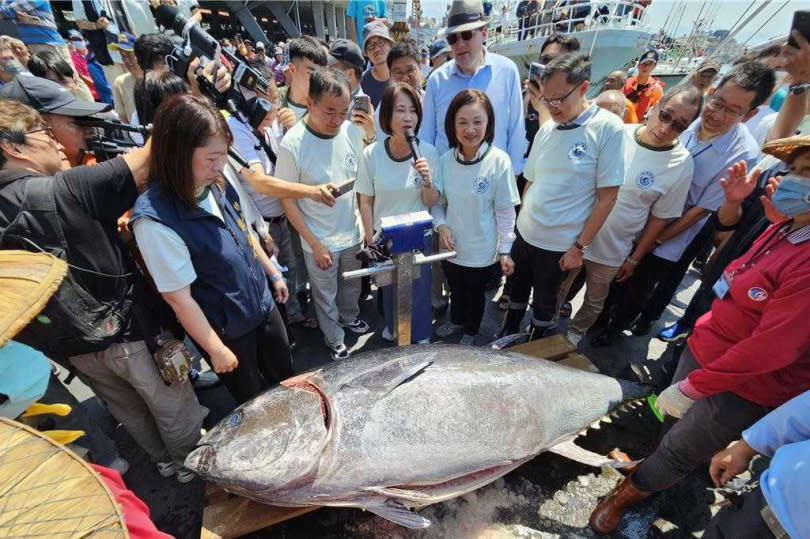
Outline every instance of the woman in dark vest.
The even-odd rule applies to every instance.
[[[281,274],[272,264],[255,235],[247,228],[238,195],[222,177],[232,136],[224,117],[206,98],[185,94],[170,96],[156,111],[153,130],[149,188],[137,199],[130,223],[148,269],[159,291],[173,309],[184,328],[239,403],[247,401],[272,384],[293,375],[289,345],[281,317],[275,306],[268,279],[278,302],[285,303],[288,291]]]

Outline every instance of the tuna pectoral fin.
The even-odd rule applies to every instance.
[[[418,356],[409,358],[408,357],[387,362],[354,378],[344,385],[345,387],[360,388],[386,394],[415,376],[432,364],[432,361],[423,359]]]
[[[398,502],[391,500],[387,500],[384,504],[367,507],[365,509],[383,518],[410,529],[420,529],[430,527],[431,521],[414,512]]]
[[[622,461],[614,460],[590,451],[574,444],[573,439],[567,439],[548,449],[549,451],[570,459],[590,466],[599,467],[603,467],[622,468],[638,464],[641,461]]]

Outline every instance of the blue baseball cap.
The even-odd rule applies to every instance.
[[[111,43],[109,47],[114,50],[118,50],[128,52],[133,52],[134,50],[135,37],[131,34],[127,32],[123,32],[118,34],[118,38],[117,42]]]
[[[449,53],[452,51],[446,40],[442,39],[438,39],[431,44],[429,51],[429,56],[431,60],[442,54]]]
[[[651,61],[657,64],[659,60],[658,54],[656,50],[650,49],[643,54],[639,59],[638,64],[640,64]]]

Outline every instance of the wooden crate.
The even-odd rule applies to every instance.
[[[277,524],[315,510],[320,507],[310,507],[294,508],[265,505],[228,493],[213,485],[209,485],[206,494],[206,506],[203,512],[203,523],[201,539],[222,539],[239,537]],[[578,369],[594,372],[599,372],[587,357],[577,352],[576,346],[561,335],[555,335],[509,348],[508,350],[537,358],[550,360]]]

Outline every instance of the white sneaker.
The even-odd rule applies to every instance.
[[[331,354],[332,360],[340,360],[347,359],[350,354],[348,349],[343,342],[331,348]]]
[[[574,346],[578,346],[584,335],[572,330],[568,330],[566,337]]]
[[[363,334],[369,331],[370,329],[369,325],[363,320],[358,318],[351,322],[342,323],[342,326],[357,334]]]
[[[176,474],[176,478],[179,483],[184,484],[189,482],[193,480],[197,475],[192,471],[184,467],[180,467]]]
[[[394,336],[392,331],[391,331],[386,327],[385,327],[381,335],[382,339],[388,342],[394,342]]]
[[[436,330],[436,335],[441,338],[445,338],[461,330],[463,326],[450,322],[446,322],[438,327]]]
[[[459,341],[458,345],[472,346],[476,345],[475,344],[475,335],[472,335],[464,334]]]
[[[167,461],[165,462],[160,462],[156,463],[157,470],[162,477],[167,478],[177,473],[177,465],[172,461]]]
[[[116,471],[122,476],[127,473],[129,469],[129,465],[128,461],[121,457],[116,457],[111,463],[107,465],[107,467]]]

